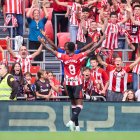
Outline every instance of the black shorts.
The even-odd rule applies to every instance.
[[[82,85],[80,85],[74,86],[66,85],[66,87],[68,94],[71,99],[83,99],[82,89]]]

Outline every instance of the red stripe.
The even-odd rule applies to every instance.
[[[112,86],[112,91],[116,91],[116,75],[115,77],[113,72]]]
[[[123,92],[124,90],[124,77],[121,77],[120,86],[120,92]]]

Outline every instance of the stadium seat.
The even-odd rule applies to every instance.
[[[53,28],[51,20],[48,20],[46,24],[45,25],[45,31],[47,36],[52,40],[54,39]]]
[[[132,73],[128,73],[128,77],[127,81],[128,83],[132,83],[133,79],[132,77]]]
[[[70,33],[68,32],[59,32],[61,33],[57,33],[58,43],[58,44],[61,49],[65,49],[64,48],[65,43],[70,41]]]
[[[31,80],[31,84],[34,84],[36,80],[36,77],[34,76],[32,76]]]
[[[40,66],[31,66],[30,70],[31,74],[35,74],[40,70]]]
[[[4,40],[0,40],[0,46],[4,49],[8,48],[7,47],[7,43],[5,39]]]
[[[51,20],[52,18],[52,16],[53,8],[46,8],[48,13],[48,20]],[[41,17],[42,19],[45,15],[43,11],[41,13]]]

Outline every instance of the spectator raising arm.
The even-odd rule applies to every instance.
[[[49,38],[48,37],[45,32],[46,31],[41,30],[40,31],[45,38],[52,47],[52,49],[57,50],[58,48],[59,47],[55,45],[53,41]]]
[[[129,66],[132,71],[133,67],[137,65],[140,61],[140,57],[138,57],[134,62],[129,65],[131,66]]]
[[[11,55],[15,58],[16,56],[16,54],[12,49],[10,45],[10,38],[8,37],[6,37],[7,45],[7,49]]]
[[[32,54],[31,55],[33,59],[38,55],[41,53],[43,46],[42,48],[42,44],[41,44],[37,51]]]
[[[102,59],[99,55],[98,53],[97,55],[97,59],[100,64],[106,67],[107,67],[108,64],[104,61]]]

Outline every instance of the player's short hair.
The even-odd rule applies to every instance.
[[[83,7],[82,12],[90,12],[90,8],[86,7]]]
[[[116,15],[118,18],[118,14],[115,12],[111,12],[110,14],[110,18],[112,15]]]
[[[75,44],[73,42],[69,42],[67,45],[68,49],[70,52],[74,52],[75,48]]]

